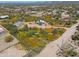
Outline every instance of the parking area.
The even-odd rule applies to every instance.
[[[14,38],[13,37],[13,41],[9,42],[6,42],[5,40],[7,36],[10,36],[10,34],[8,34],[5,36],[0,38],[0,52],[4,50],[17,43],[18,43],[18,40]]]

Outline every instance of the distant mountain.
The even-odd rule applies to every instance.
[[[13,5],[49,5],[62,4],[67,4],[65,5],[70,4],[79,4],[79,1],[0,1],[0,5],[4,5],[8,4]]]

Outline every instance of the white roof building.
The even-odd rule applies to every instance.
[[[46,22],[42,20],[38,20],[34,23],[41,25],[45,23]]]
[[[5,16],[0,16],[0,18],[4,19],[2,18],[8,18],[10,16],[6,15],[3,15]]]
[[[13,24],[18,27],[19,26],[23,23],[21,21],[17,21],[17,22]]]

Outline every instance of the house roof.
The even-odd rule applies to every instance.
[[[3,15],[5,16],[0,16],[0,18],[5,18],[10,16],[7,15]]]
[[[16,21],[18,22],[14,23],[14,25],[19,26],[23,23],[20,21]]]
[[[4,31],[4,29],[2,28],[0,28],[0,33]]]

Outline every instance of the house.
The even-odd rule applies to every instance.
[[[12,25],[14,25],[18,28],[16,29],[22,29],[25,25],[26,24],[22,21],[17,21]]]
[[[10,17],[7,15],[3,15],[5,16],[0,16],[0,19],[4,19]]]
[[[47,28],[51,28],[52,26],[43,20],[39,19],[38,20],[31,22],[26,22],[26,24],[28,27],[29,28],[43,28],[41,29]]]
[[[58,10],[56,9],[52,11],[53,15],[57,15]]]
[[[45,21],[41,20],[36,20],[35,22],[36,24],[41,25],[45,23]]]
[[[70,15],[66,12],[62,12],[61,14],[61,18],[62,20],[66,20],[70,19]]]
[[[40,17],[44,14],[43,13],[42,11],[37,12],[39,11],[32,11],[28,14],[31,16]]]
[[[18,27],[23,23],[21,21],[18,21],[13,24]]]

